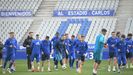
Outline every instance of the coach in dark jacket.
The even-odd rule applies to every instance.
[[[27,60],[27,63],[28,71],[31,71],[31,62],[30,58],[32,51],[30,47],[31,43],[33,39],[33,32],[29,32],[29,34],[27,38],[25,40],[23,44],[24,47],[26,47]]]

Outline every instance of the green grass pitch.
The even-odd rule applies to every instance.
[[[77,73],[75,68],[72,70],[69,69],[69,66],[66,70],[62,70],[60,66],[59,65],[59,70],[57,71],[56,72],[53,68],[53,61],[51,61],[52,66],[51,64],[51,66],[52,72],[47,72],[47,66],[45,67],[45,71],[43,72],[28,72],[27,69],[26,65],[26,61],[22,60],[17,60],[16,63],[16,69],[17,71],[11,74],[9,74],[7,71],[5,75],[88,75],[92,75],[93,61],[91,60],[86,61],[84,65],[83,66],[83,70],[81,74],[79,74]],[[100,66],[99,70],[98,71],[98,75],[133,75],[133,69],[126,69],[121,71],[121,73],[113,72],[107,72],[107,64],[108,62],[107,61],[103,61]],[[0,75],[4,75],[2,73],[2,69],[0,69]]]

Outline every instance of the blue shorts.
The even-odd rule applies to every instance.
[[[15,61],[15,54],[7,54],[5,58],[5,61]]]
[[[62,60],[62,56],[61,53],[54,53],[54,61],[57,60],[58,61]]]
[[[65,52],[62,53],[62,58],[64,58],[68,59],[68,54]]]
[[[122,53],[118,53],[118,64],[121,65],[121,64],[126,65],[126,54]]]
[[[75,53],[73,52],[74,53],[69,53],[69,59],[75,59],[76,57],[75,58]]]
[[[49,60],[50,60],[50,54],[42,54],[42,61]]]
[[[85,56],[82,54],[77,54],[76,59],[80,60],[84,62],[85,60]]]
[[[36,54],[31,54],[31,60],[33,63],[34,59],[35,58],[36,58],[36,62],[40,62],[41,56],[40,54],[34,53]]]

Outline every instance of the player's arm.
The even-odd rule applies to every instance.
[[[25,39],[23,45],[25,47],[27,47],[27,39]]]

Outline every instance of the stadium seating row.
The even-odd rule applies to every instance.
[[[35,14],[42,1],[43,0],[1,0],[0,3],[0,11],[30,11],[34,14]]]
[[[2,37],[0,37],[2,41],[5,41],[6,38],[8,38],[8,33],[12,31],[13,32],[15,32],[16,39],[20,42],[20,41],[29,28],[33,20],[29,19],[14,19],[16,20],[12,19],[0,19],[0,36]]]
[[[115,10],[116,12],[119,2],[119,0],[58,0],[58,2],[54,10]]]
[[[133,18],[129,18],[127,22],[125,30],[125,34],[132,33],[133,33]]]

